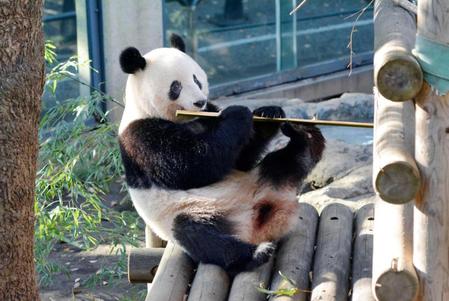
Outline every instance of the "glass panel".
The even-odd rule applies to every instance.
[[[270,0],[165,0],[165,13],[167,40],[171,31],[183,35],[188,43],[188,51],[200,64],[208,74],[210,83],[214,85],[262,75],[276,71],[276,42],[275,1]]]
[[[50,40],[56,45],[57,63],[66,61],[68,58],[77,54],[77,38],[76,25],[75,4],[75,0],[46,0],[44,6],[44,26],[43,24],[45,40]],[[56,95],[54,95],[48,91],[45,91],[43,98],[43,105],[42,110],[43,112],[57,100],[62,100],[79,96],[79,85],[76,81],[68,79],[64,79],[59,82]],[[48,69],[53,66],[48,66]],[[73,72],[75,70],[69,70]]]
[[[330,60],[345,58],[345,64],[349,63],[349,59],[350,49],[347,47],[350,40],[351,32],[358,12],[370,2],[363,0],[356,1],[349,0],[317,0],[310,1],[305,5],[296,13],[298,33],[297,32],[298,61],[298,65],[302,67],[311,64],[324,62]],[[373,50],[373,40],[372,7],[364,12],[356,23],[355,30],[353,34],[353,49],[354,55],[362,54]]]
[[[295,68],[297,67],[297,42],[296,38],[297,32],[297,23],[294,15],[289,14],[294,8],[296,4],[296,0],[276,0],[276,24],[277,32],[276,30],[277,52],[277,71]]]
[[[203,67],[208,74],[211,85],[223,84],[258,77],[259,85],[262,76],[293,69],[297,78],[312,76],[346,69],[349,62],[350,51],[347,47],[351,36],[351,31],[357,15],[370,1],[366,0],[321,0],[307,1],[297,13],[290,17],[289,12],[301,1],[297,0],[165,0],[165,26],[167,41],[171,31],[183,35],[188,43],[188,51]],[[354,58],[370,57],[373,47],[372,7],[364,12],[358,20],[353,35],[353,48]],[[282,81],[283,76],[278,76],[277,80]]]
[[[76,54],[76,27],[75,4],[74,0],[46,0],[44,7],[44,29],[45,39],[53,41],[55,43],[59,61],[65,60],[69,57]]]

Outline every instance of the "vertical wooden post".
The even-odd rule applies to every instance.
[[[442,301],[449,300],[449,93],[444,96],[438,96],[426,83],[416,99],[416,160],[422,176],[423,184],[416,200],[414,215],[415,220],[414,231],[414,264],[419,276],[420,284],[419,301]],[[447,46],[449,45],[449,1],[425,0],[418,0],[418,35]],[[446,60],[439,63],[449,65]]]
[[[375,210],[373,252],[373,290],[376,300],[383,301],[410,301],[416,298],[418,287],[418,280],[412,264],[413,232],[413,203],[403,203],[411,200],[418,189],[419,174],[416,174],[416,179],[412,181],[416,165],[413,159],[414,141],[414,105],[411,101],[401,102],[393,102],[385,98],[375,89],[375,123],[373,161],[373,177],[377,186],[379,186],[379,177],[384,173],[384,186],[389,189],[381,189],[377,188],[378,194],[375,205]],[[404,199],[396,204],[386,202],[384,198],[387,194],[392,199],[401,199],[401,194]],[[393,170],[387,166],[398,166]],[[390,193],[378,193],[384,191]]]
[[[374,46],[376,51],[374,57],[374,78],[375,84],[381,94],[388,99],[394,101],[404,101],[409,100],[415,96],[419,91],[422,85],[423,77],[420,66],[411,51],[415,43],[416,24],[415,17],[406,10],[394,4],[392,0],[375,0],[374,21],[375,41]]]

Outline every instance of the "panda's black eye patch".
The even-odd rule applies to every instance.
[[[201,90],[202,88],[202,84],[201,83],[197,78],[195,74],[193,75],[193,79],[195,83],[195,85],[196,83]]]
[[[179,96],[181,92],[182,88],[181,82],[180,82],[176,80],[171,83],[169,93],[168,92],[169,99],[173,101],[177,99]]]

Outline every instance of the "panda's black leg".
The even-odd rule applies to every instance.
[[[288,184],[297,185],[302,181],[321,158],[325,145],[325,140],[318,128],[313,126],[306,126],[288,123],[284,123],[281,128],[283,134],[291,138],[286,147],[268,154],[262,161],[260,165],[260,176],[262,180],[268,181],[276,186]]]
[[[173,230],[175,239],[187,252],[191,256],[193,260],[219,265],[233,275],[241,271],[254,268],[268,261],[274,251],[274,246],[270,243],[264,243],[257,246],[236,239],[235,236],[231,235],[232,227],[223,217],[215,217],[199,218],[186,214],[180,214],[174,219]]]
[[[243,148],[240,153],[235,165],[235,168],[242,171],[249,171],[254,167],[259,160],[266,147],[273,137],[278,133],[280,125],[279,123],[262,122],[255,122],[253,126],[254,132],[248,143]],[[265,106],[255,109],[252,114],[256,116],[272,118],[285,118],[285,113],[280,106]]]

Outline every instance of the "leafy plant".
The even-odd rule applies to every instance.
[[[122,180],[123,170],[116,136],[117,125],[107,121],[108,113],[103,111],[102,104],[111,98],[98,91],[94,91],[91,95],[56,102],[41,118],[39,132],[39,155],[36,188],[35,213],[36,217],[35,231],[36,247],[35,258],[42,285],[48,284],[53,273],[65,271],[47,259],[56,242],[65,242],[82,249],[90,249],[101,243],[108,243],[125,253],[127,244],[136,245],[141,237],[143,226],[135,212],[119,212],[106,205],[104,201],[112,185],[125,188]],[[46,87],[54,93],[58,86],[58,81],[75,78],[78,65],[76,58],[72,57],[66,62],[56,64],[47,74]],[[55,62],[54,49],[47,41],[45,57],[49,63]],[[123,266],[113,267],[115,277],[121,277],[121,273],[126,270]]]
[[[282,281],[286,284],[287,284],[285,288],[279,288],[275,290],[270,290],[264,287],[263,283],[260,283],[258,288],[256,289],[260,292],[268,295],[269,296],[276,296],[274,297],[283,296],[291,296],[289,297],[302,293],[311,293],[311,291],[307,290],[299,289],[296,284],[293,280],[289,278],[280,271],[279,272],[280,277],[281,275]]]

